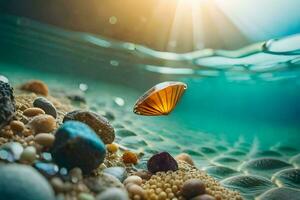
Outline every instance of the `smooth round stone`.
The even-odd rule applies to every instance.
[[[57,174],[59,170],[58,166],[52,163],[39,162],[35,162],[37,163],[34,163],[34,167],[41,173],[45,176],[47,177],[51,177]]]
[[[189,200],[214,200],[216,199],[212,196],[207,194],[202,194],[204,195],[200,195],[195,197]]]
[[[101,193],[96,197],[96,200],[129,200],[129,198],[127,192],[121,189],[117,188],[110,188]]]
[[[11,200],[55,200],[54,192],[46,179],[41,175],[33,168],[29,166],[25,165],[15,164],[10,164],[6,165],[0,165],[0,199]]]
[[[105,169],[104,168],[103,173],[109,174],[115,177],[121,181],[122,183],[127,177],[127,172],[125,168],[123,167],[110,167]]]
[[[31,164],[35,161],[37,153],[36,154],[36,150],[35,147],[31,146],[29,146],[25,148],[20,157],[20,162],[24,163]]]
[[[21,86],[21,89],[24,90],[36,93],[37,94],[44,95],[42,96],[47,96],[49,92],[48,86],[43,82],[39,80],[32,80],[27,82]]]
[[[133,176],[130,176],[124,180],[123,184],[126,186],[128,184],[133,183],[131,184],[141,185],[143,180],[142,179],[141,177],[135,175],[131,175]]]
[[[16,142],[8,142],[10,143],[6,143],[0,146],[0,151],[3,150],[3,151],[7,151],[9,154],[7,158],[4,160],[10,161],[8,162],[12,162],[20,159],[20,157],[23,151],[24,150],[22,145],[20,143]]]
[[[93,112],[89,111],[80,110],[76,110],[71,112],[70,112],[65,115],[63,121],[64,122],[71,120],[74,120],[82,122],[86,124],[92,128],[102,140],[105,144],[109,144],[113,142],[115,138],[115,133],[114,129],[106,118]]]
[[[51,147],[54,142],[55,138],[55,136],[51,134],[45,133],[40,133],[38,134],[34,137],[34,141],[39,144],[45,147]]]
[[[96,177],[89,177],[83,180],[86,185],[92,192],[97,193],[101,193],[106,190],[110,188],[118,188],[124,190],[125,190],[124,186],[118,179],[111,175],[107,174],[104,173]]]
[[[47,114],[43,115],[39,115],[34,117],[28,124],[29,127],[33,130],[34,130],[35,134],[42,133],[49,133],[53,131],[56,127],[56,122],[54,118],[50,115],[46,115]]]
[[[95,199],[93,195],[88,193],[85,193],[81,192],[78,196],[78,200],[94,200]]]
[[[296,190],[291,188],[287,188],[281,187],[283,188],[275,188],[267,191],[255,199],[258,200],[300,200],[300,190]]]
[[[272,181],[276,183],[279,187],[289,187],[297,189],[300,189],[300,169],[286,169],[277,173],[272,177]]]
[[[154,155],[148,160],[147,165],[148,170],[152,173],[160,172],[161,171],[165,172],[170,170],[173,171],[174,171],[178,170],[178,166],[177,162],[170,154],[166,152],[162,152]]]
[[[194,162],[192,158],[189,154],[185,153],[182,153],[178,155],[174,158],[177,160],[183,161],[193,166],[194,166]]]
[[[233,176],[234,175],[240,174],[239,173],[239,172],[233,169],[223,166],[209,166],[211,167],[207,167],[205,170],[208,174],[216,178],[217,179],[222,179]]]
[[[143,139],[138,136],[131,136],[129,137],[123,138],[120,142],[120,144],[128,148],[135,149],[141,147],[147,146],[147,144]]]
[[[41,109],[44,110],[45,113],[54,117],[55,119],[57,116],[57,111],[54,105],[47,99],[43,97],[39,97],[35,99],[33,103],[33,106]]]
[[[181,194],[186,198],[189,199],[195,197],[199,195],[205,194],[205,192],[206,188],[204,183],[201,180],[197,179],[191,179],[184,182],[184,183],[181,190]]]
[[[245,163],[241,168],[247,171],[266,171],[271,170],[271,171],[285,168],[290,167],[292,166],[288,163],[284,161],[274,158],[256,158],[258,159],[251,160]]]
[[[223,186],[229,188],[229,189],[238,190],[242,195],[252,197],[256,196],[273,187],[274,186],[271,181],[263,177],[251,175],[237,175],[239,176],[235,176],[224,179],[221,183]]]
[[[290,159],[290,163],[299,168],[300,168],[300,154],[299,154],[295,156]]]
[[[59,166],[66,167],[67,169],[71,169],[75,167],[81,168],[84,174],[87,174],[98,167],[104,160],[106,153],[106,148],[104,144],[94,131],[85,124],[81,122],[75,121],[67,121],[58,129],[55,135],[55,140],[51,150],[53,158]]]
[[[23,111],[23,115],[27,116],[28,117],[33,117],[39,115],[45,114],[44,110],[43,110],[39,108],[28,108]]]
[[[123,137],[136,136],[137,134],[132,131],[131,131],[127,129],[119,129],[116,131],[116,135],[117,135],[123,138]]]

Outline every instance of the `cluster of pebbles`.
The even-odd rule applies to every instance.
[[[74,109],[68,98],[61,96],[56,98],[51,96],[47,85],[41,81],[33,80],[14,89],[7,83],[0,81],[0,102],[1,106],[0,115],[0,194],[4,199],[47,200],[61,199],[70,200],[125,200],[129,199],[138,200],[185,200],[216,200],[227,199],[237,200],[242,199],[239,193],[222,187],[219,182],[208,175],[203,171],[196,168],[192,159],[188,154],[180,154],[174,158],[167,152],[154,153],[148,161],[146,169],[142,169],[138,167],[142,155],[136,153],[116,143],[115,130],[107,118],[95,112],[78,108]]]

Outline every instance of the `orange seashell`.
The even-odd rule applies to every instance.
[[[175,107],[186,89],[187,89],[187,85],[181,82],[164,82],[156,85],[149,90],[142,96],[139,98],[135,104],[133,112],[139,115],[154,116],[164,115],[168,115]]]

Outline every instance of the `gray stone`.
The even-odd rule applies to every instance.
[[[55,119],[57,116],[57,112],[55,106],[47,99],[43,97],[39,97],[35,99],[33,103],[33,106],[36,107],[40,108],[45,111],[45,113],[50,115],[54,117]]]

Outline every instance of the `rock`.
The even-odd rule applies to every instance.
[[[182,153],[178,155],[174,158],[177,160],[183,161],[193,166],[194,166],[194,163],[191,156],[189,154],[185,153]]]
[[[7,200],[21,200],[19,199],[26,200],[55,200],[54,192],[46,179],[42,176],[33,168],[29,166],[18,164],[10,164],[6,165],[0,165],[0,198]]]
[[[48,178],[53,176],[57,174],[59,170],[58,166],[52,163],[38,162],[37,161],[34,165],[35,168],[41,173],[45,176],[48,177]]]
[[[20,157],[20,162],[28,164],[32,164],[35,161],[36,157],[36,151],[35,147],[31,146],[29,146],[25,148]]]
[[[35,116],[30,122],[29,120],[28,127],[29,127],[36,133],[34,134],[41,133],[48,133],[53,131],[56,127],[56,122],[54,118],[50,115],[48,115],[44,114],[46,115],[41,115]]]
[[[110,188],[101,193],[96,197],[96,200],[129,200],[129,198],[127,192],[121,189],[117,188]]]
[[[127,177],[124,181],[123,183],[125,186],[129,184],[132,184],[141,185],[143,180],[142,179],[141,177],[134,175]]]
[[[154,155],[148,160],[147,165],[148,170],[152,173],[155,173],[161,171],[165,171],[163,172],[170,171],[168,170],[174,171],[178,170],[178,165],[176,161],[170,154],[166,152],[162,152]]]
[[[278,187],[280,188],[275,188],[267,191],[255,199],[258,200],[300,200],[300,191],[295,189],[288,188],[282,187]]]
[[[9,82],[8,78],[0,74],[0,81],[4,82],[5,83],[9,83]]]
[[[108,152],[112,153],[116,153],[118,151],[119,147],[117,144],[113,143],[111,144],[107,144],[106,147],[108,151]]]
[[[66,114],[63,120],[63,122],[65,122],[69,120],[74,120],[82,122],[88,125],[95,131],[105,144],[109,144],[113,142],[115,138],[115,134],[114,129],[110,124],[108,120],[102,116],[101,116],[96,113],[88,111],[80,110],[76,110]]]
[[[125,164],[137,164],[138,160],[138,158],[136,154],[130,151],[125,151],[122,156],[122,159]]]
[[[145,199],[146,193],[144,189],[140,186],[135,184],[128,184],[126,187],[130,197],[139,196],[141,200],[142,199]],[[166,199],[167,196],[164,197],[166,198],[159,198],[162,199]]]
[[[55,139],[55,136],[51,134],[47,133],[40,133],[36,135],[35,134],[34,140],[36,143],[41,145],[45,147],[51,147]]]
[[[14,120],[10,122],[10,126],[11,130],[15,133],[22,133],[25,128],[24,123],[20,121]]]
[[[181,190],[181,194],[186,198],[189,199],[195,197],[199,195],[205,194],[205,192],[206,188],[204,183],[201,180],[197,179],[190,179],[185,182],[184,183]]]
[[[92,192],[97,193],[101,193],[106,190],[110,188],[117,188],[121,189],[125,191],[124,185],[116,178],[113,176],[104,173],[96,177],[89,177],[83,180],[86,185]]]
[[[77,93],[79,94],[75,93],[71,93],[73,94],[68,94],[67,97],[69,99],[72,101],[76,102],[85,103],[86,103],[86,100],[84,96],[82,95],[84,94]]]
[[[93,195],[88,193],[81,192],[78,196],[78,200],[94,200],[95,199]]]
[[[202,194],[204,195],[200,195],[193,198],[190,200],[214,200],[216,199],[212,196],[207,194]]]
[[[16,111],[15,102],[13,91],[13,89],[9,84],[2,81],[0,81],[0,122],[0,129],[10,121],[14,115],[15,111]]]
[[[47,99],[43,97],[39,97],[34,100],[33,105],[34,107],[41,108],[45,113],[54,117],[55,119],[57,116],[57,111],[54,105]]]
[[[28,117],[33,117],[38,115],[45,114],[44,110],[43,110],[39,108],[28,108],[23,111],[23,115],[27,116]]]
[[[58,165],[71,169],[75,167],[81,168],[84,174],[87,174],[98,167],[104,160],[106,152],[105,146],[101,140],[91,128],[85,124],[77,121],[67,121],[57,130],[55,136],[55,140],[51,150],[53,158],[57,163]]]
[[[127,177],[127,172],[125,168],[123,167],[110,167],[105,169],[104,168],[103,173],[109,174],[115,177],[121,181],[119,182],[123,182]]]
[[[23,151],[24,150],[22,145],[20,143],[16,142],[8,142],[10,143],[6,143],[0,146],[0,151],[3,151],[7,152],[5,161],[6,160],[10,162],[12,162],[20,159],[20,157]]]
[[[47,96],[49,91],[48,86],[43,82],[39,80],[33,80],[31,81],[30,81],[26,83],[21,86],[21,89],[24,90],[36,93],[37,94],[44,95],[42,96]]]

